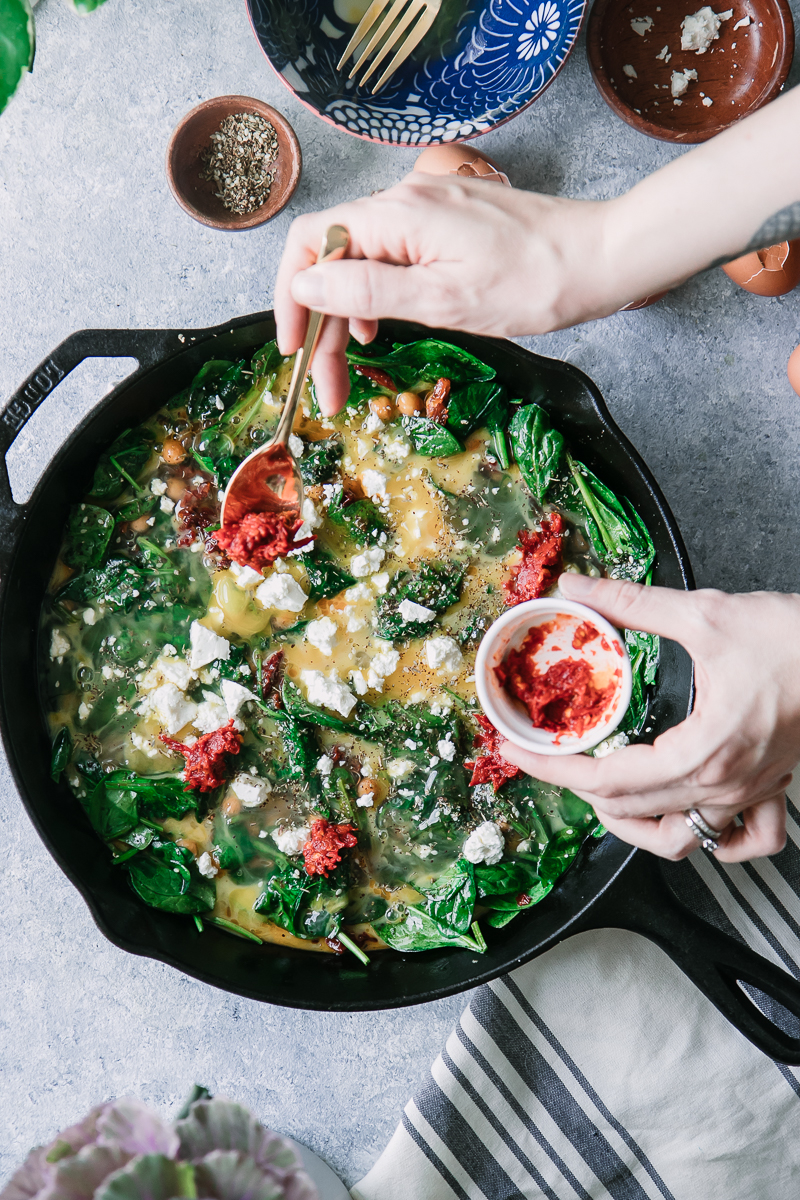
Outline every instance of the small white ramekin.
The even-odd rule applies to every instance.
[[[559,598],[546,598],[522,603],[508,610],[489,627],[479,647],[475,667],[476,688],[481,705],[488,719],[507,739],[522,748],[538,754],[563,756],[582,752],[596,746],[613,732],[621,721],[630,702],[632,686],[631,664],[624,642],[617,630],[604,618],[587,606]],[[497,678],[495,671],[510,650],[519,648],[532,627],[554,619],[561,614],[591,622],[612,646],[617,645],[623,653],[612,650],[613,660],[622,670],[616,701],[607,718],[580,737],[573,734],[557,734],[535,727],[523,706],[508,695]],[[579,653],[566,646],[564,657],[573,657]]]

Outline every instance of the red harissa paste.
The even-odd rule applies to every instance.
[[[464,761],[465,769],[473,771],[470,786],[491,782],[495,792],[508,780],[521,774],[521,770],[500,756],[499,747],[505,739],[486,717],[478,714],[475,719],[482,729],[474,738],[473,747],[486,750],[484,754],[472,761]]]
[[[187,786],[186,790],[194,789],[204,792],[218,788],[225,780],[225,755],[239,753],[242,740],[242,734],[234,729],[233,719],[223,727],[210,733],[204,734],[191,745],[186,745],[162,734],[161,741],[174,752],[182,754],[185,758],[185,767],[182,777]]]
[[[558,734],[568,733],[579,737],[595,726],[605,717],[618,689],[618,679],[616,675],[604,688],[595,686],[593,668],[584,659],[563,659],[553,663],[544,673],[538,670],[536,659],[538,652],[555,626],[555,621],[532,628],[519,649],[510,651],[503,662],[495,670],[498,679],[506,691],[525,706],[535,727]],[[585,636],[582,644],[593,639]],[[587,622],[576,633],[585,628]]]
[[[540,597],[554,586],[562,570],[563,552],[562,542],[564,523],[560,513],[553,512],[542,517],[541,530],[521,530],[518,534],[518,544],[522,554],[522,561],[511,569],[511,576],[503,585],[506,605],[511,606]]]
[[[302,848],[306,872],[310,875],[318,874],[326,877],[340,862],[342,849],[355,847],[357,843],[356,826],[349,824],[332,824],[322,817],[313,821],[309,839]]]
[[[313,535],[295,543],[294,536],[303,524],[302,518],[278,512],[252,512],[246,514],[240,522],[225,526],[214,534],[217,543],[239,566],[249,566],[256,570],[272,564],[277,558],[285,556],[292,550],[300,549],[313,540]]]

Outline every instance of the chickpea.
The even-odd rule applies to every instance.
[[[374,397],[370,400],[369,405],[370,411],[384,421],[390,420],[394,413],[394,404],[389,396],[382,395]]]
[[[187,453],[183,445],[176,438],[167,438],[164,443],[161,453],[161,457],[165,462],[173,464],[178,464],[184,461]]]
[[[144,533],[148,528],[148,516],[142,516],[131,522],[130,527],[133,532],[138,533]]]
[[[422,398],[416,393],[407,391],[400,393],[397,397],[397,407],[401,414],[405,416],[412,416],[421,412],[423,408],[423,403]]]
[[[196,859],[198,856],[198,848],[196,842],[187,838],[181,838],[177,840],[177,844],[188,849]]]
[[[367,777],[362,779],[358,785],[357,791],[359,796],[364,796],[370,794],[373,796],[373,802],[380,799],[382,788],[379,780]]]
[[[187,486],[185,481],[178,477],[171,477],[167,482],[167,496],[171,499],[177,501],[181,498],[186,490]]]
[[[231,793],[229,793],[222,802],[222,808],[223,814],[227,817],[232,817],[238,815],[241,811],[241,803],[238,797]]]

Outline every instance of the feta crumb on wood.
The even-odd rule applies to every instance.
[[[673,71],[671,76],[670,89],[672,96],[676,98],[684,95],[688,88],[689,82],[698,80],[697,72],[693,69],[687,69],[682,72]]]
[[[715,13],[709,6],[704,6],[693,14],[684,17],[681,28],[681,49],[685,51],[695,51],[698,55],[706,52],[713,41],[719,39],[719,30],[722,23],[732,17],[733,13],[732,9],[719,14]]]
[[[630,21],[631,29],[637,34],[642,37],[653,27],[654,21],[649,15],[644,17],[635,18]]]
[[[630,64],[624,64],[622,70],[626,76],[632,79],[637,79],[638,75],[634,67]]]

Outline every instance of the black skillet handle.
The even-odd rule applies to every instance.
[[[61,343],[31,374],[11,397],[0,415],[0,576],[5,577],[9,561],[26,514],[26,507],[14,503],[6,463],[6,454],[13,441],[39,406],[61,381],[86,358],[115,358],[130,357],[138,359],[139,367],[130,378],[140,374],[181,348],[181,335],[176,330],[114,330],[88,329],[76,332]]]
[[[800,1065],[800,1039],[784,1032],[759,1010],[737,981],[755,987],[775,1000],[800,1020],[800,982],[748,947],[700,918],[675,897],[662,876],[658,858],[639,850],[616,882],[589,908],[581,929],[621,928],[642,934],[662,948],[704,994],[747,1039],[772,1059],[791,1065]]]

